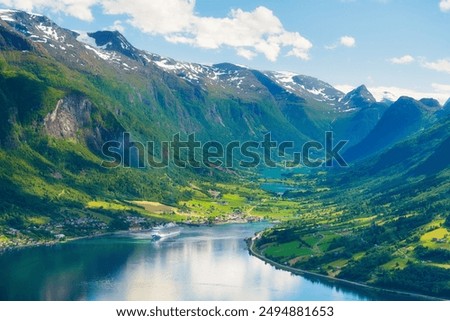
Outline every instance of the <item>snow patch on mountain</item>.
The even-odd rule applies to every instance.
[[[0,9],[0,19],[4,20],[5,21],[13,22],[17,21],[11,16],[18,11],[7,9]]]
[[[277,84],[286,90],[301,97],[334,105],[343,95],[332,86],[315,78],[301,75],[286,71],[277,72],[267,71],[263,73]]]
[[[153,59],[155,60],[147,59],[147,60],[151,61],[156,65],[167,72],[171,72],[176,74],[180,77],[190,81],[198,82],[200,79],[209,74],[209,70],[206,66],[198,65],[199,64],[177,62],[177,61],[167,58],[162,58],[159,60]]]
[[[85,45],[85,48],[92,51],[99,57],[104,60],[110,60],[111,56],[111,55],[105,52],[95,49],[95,48],[88,45]]]
[[[120,57],[117,53],[105,50],[109,43],[102,46],[97,46],[95,39],[91,37],[86,33],[77,31],[78,35],[76,39],[79,42],[83,44],[85,48],[91,51],[97,55],[100,59],[111,62],[121,63]],[[122,64],[124,70],[130,70],[130,66]]]
[[[277,81],[277,82],[282,83],[295,83],[293,79],[293,78],[297,75],[291,72],[281,71],[279,72],[273,72],[273,75]]]
[[[41,22],[40,24],[36,26],[36,28],[43,32],[46,36],[43,36],[54,40],[59,41],[60,39],[57,32],[56,31],[53,27],[44,25]],[[62,36],[61,39],[62,42],[64,42],[64,36]]]
[[[325,93],[324,95],[324,91],[325,89],[324,88],[316,89],[315,87],[312,89],[307,89],[307,91],[314,95],[321,96],[325,98],[326,99],[328,99],[328,97]]]
[[[94,38],[90,37],[86,32],[83,32],[77,31],[78,35],[79,34],[76,39],[77,41],[88,45],[93,48],[97,48],[96,42]]]
[[[225,82],[234,87],[240,88],[245,78],[245,77],[239,75],[239,70],[229,70],[215,66],[211,66],[193,63],[182,62],[152,54],[147,53],[146,55],[141,55],[146,61],[154,64],[161,69],[165,71],[173,74],[185,80],[196,84],[201,82],[213,84],[214,83]],[[243,67],[237,66],[243,68]]]

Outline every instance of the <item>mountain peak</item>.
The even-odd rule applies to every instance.
[[[342,99],[341,102],[349,108],[365,108],[369,107],[374,103],[377,101],[364,84],[347,93]]]
[[[438,100],[431,98],[423,98],[419,100],[421,103],[430,108],[439,109],[441,108],[441,106]]]
[[[5,21],[16,21],[17,17],[38,17],[46,19],[50,21],[48,18],[40,14],[33,13],[29,12],[12,9],[0,9],[0,19],[4,20]]]
[[[4,21],[17,30],[27,36],[30,36],[32,33],[27,30],[31,27],[38,27],[40,30],[45,32],[44,28],[60,28],[54,22],[47,17],[40,14],[22,11],[11,9],[0,9],[0,19]]]
[[[109,31],[105,30],[86,34],[91,38],[93,38],[97,47],[107,51],[114,51],[122,54],[134,60],[139,60],[138,50],[132,45],[128,41],[119,31]]]
[[[60,27],[47,17],[42,15],[28,12],[9,9],[0,9],[0,19],[5,22],[2,24],[10,35],[8,36],[20,37],[30,43],[41,43],[48,50],[55,50],[58,48],[64,47],[68,44],[67,40],[77,34],[72,31]],[[16,50],[31,50],[34,48],[27,49],[23,49],[23,46],[19,46],[17,41],[13,41],[16,45]]]
[[[400,119],[404,120],[408,117],[412,117],[412,115],[416,115],[413,117],[419,118],[423,116],[421,115],[429,114],[433,112],[428,105],[424,104],[423,102],[407,96],[401,96],[388,110],[389,112],[401,114],[402,115]]]
[[[411,97],[407,96],[400,96],[398,100],[395,102],[396,104],[401,103],[411,103],[418,104],[419,102],[419,101]]]
[[[367,87],[363,84],[359,86],[354,90],[357,91],[365,91],[369,92],[368,91]]]
[[[352,92],[364,97],[374,102],[376,101],[374,97],[368,89],[363,83],[362,85],[361,85],[353,90]]]

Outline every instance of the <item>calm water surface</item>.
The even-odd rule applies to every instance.
[[[278,270],[258,259],[249,255],[244,239],[267,227],[266,223],[215,226],[211,227],[181,227],[181,234],[155,242],[151,240],[149,233],[132,233],[100,238],[81,240],[56,246],[31,248],[0,254],[0,299],[5,300],[365,300],[375,298],[352,289],[337,288],[317,281],[312,281],[285,271]]]

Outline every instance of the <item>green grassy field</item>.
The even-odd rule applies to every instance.
[[[312,193],[304,194],[291,193],[293,197],[287,200],[272,200],[269,208],[278,209],[287,204],[286,217],[279,211],[279,217],[287,218],[284,222],[264,233],[256,243],[260,253],[273,260],[286,265],[326,275],[378,286],[400,288],[411,291],[447,297],[450,290],[450,235],[448,223],[448,199],[442,194],[429,194],[435,203],[423,203],[424,196],[428,191],[413,199],[406,197],[391,201],[388,197],[384,203],[378,202],[379,192],[373,194],[369,193],[376,185],[372,179],[367,181],[368,185],[335,193],[331,188],[327,190],[321,188],[328,183],[325,174],[307,178],[307,182],[302,182],[306,177],[297,177],[297,186],[307,186]],[[417,275],[428,269],[436,272],[436,277],[432,276],[422,278]],[[416,282],[421,286],[400,285],[409,280],[405,283]],[[430,211],[433,206],[443,210]],[[433,186],[439,190],[441,186]]]

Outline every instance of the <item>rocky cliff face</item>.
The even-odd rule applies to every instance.
[[[101,115],[95,105],[87,98],[80,94],[71,94],[58,101],[54,110],[46,115],[43,122],[43,126],[45,134],[58,139],[73,139],[80,142],[84,141],[93,151],[100,151],[102,145],[107,141],[113,139],[117,139],[124,130],[120,124],[109,115],[110,119],[107,119],[108,115]],[[110,123],[105,128],[105,123]]]
[[[44,127],[47,134],[56,138],[77,138],[78,131],[84,127],[90,125],[91,121],[92,103],[87,99],[79,95],[69,95],[63,99],[59,100],[54,110],[45,117],[44,122]]]

